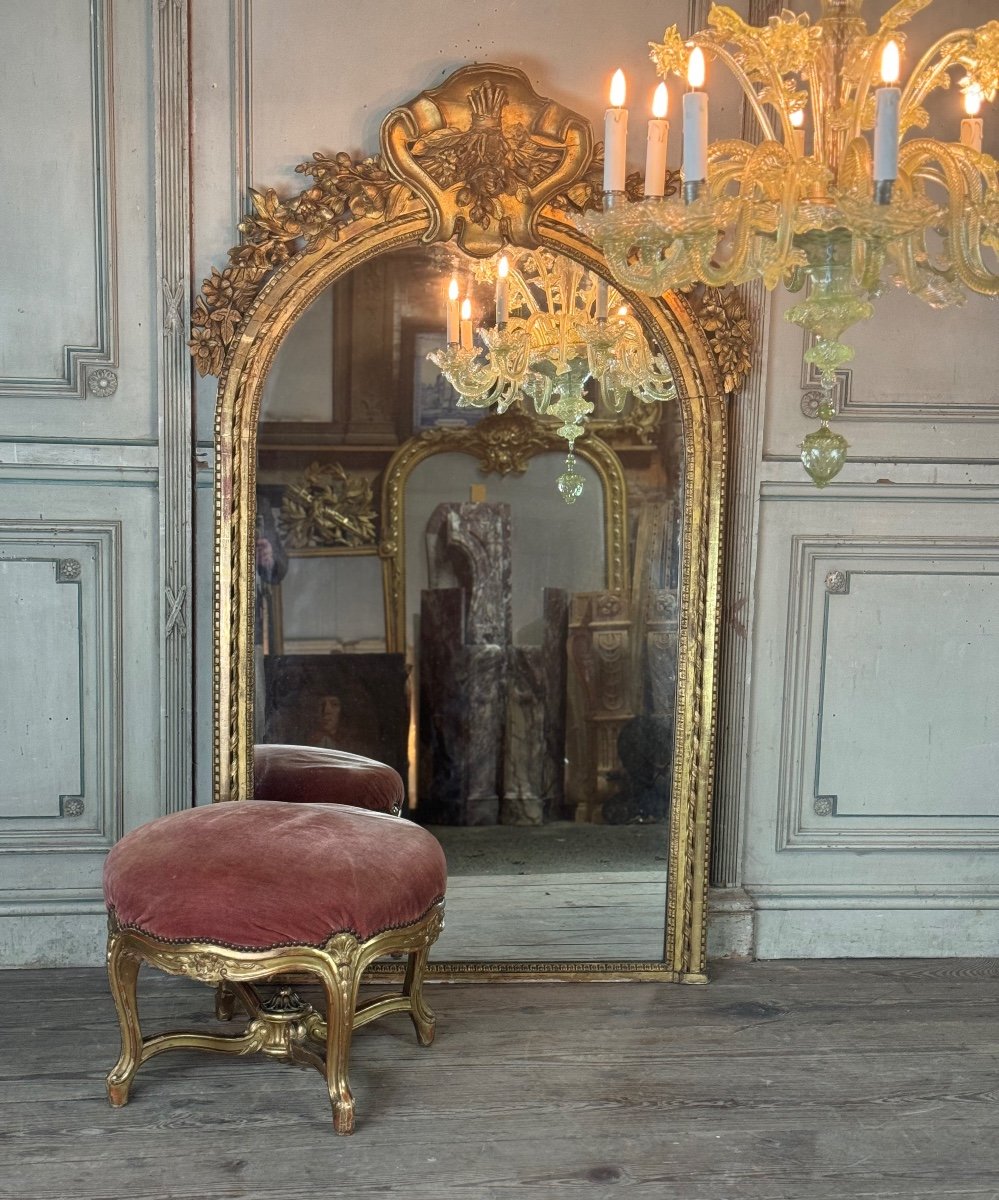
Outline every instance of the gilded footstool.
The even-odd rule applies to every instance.
[[[124,1105],[137,1067],[155,1055],[171,1048],[196,1048],[240,1055],[258,1051],[314,1066],[326,1076],[337,1133],[353,1132],[355,1104],[346,1078],[352,1030],[389,1012],[408,1012],[423,1046],[432,1043],[436,1020],[421,996],[428,951],[442,929],[446,872],[443,851],[430,833],[404,818],[341,804],[254,800],[212,805],[167,815],[127,834],[112,849],[105,864],[104,891],[109,917],[108,974],[121,1028],[122,1054],[106,1080],[112,1106]],[[142,962],[211,984],[224,983],[251,1015],[250,1023],[240,1035],[175,1032],[143,1038],[137,1015],[136,980]],[[357,1003],[361,975],[369,964],[388,953],[409,955],[402,991]],[[314,975],[325,989],[326,1019],[285,987],[265,1001],[250,984],[293,973]]]

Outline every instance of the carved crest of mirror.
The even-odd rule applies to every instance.
[[[408,783],[408,816],[434,829],[449,857],[448,921],[431,971],[453,978],[646,977],[693,981],[703,978],[710,791],[713,770],[726,396],[748,364],[748,326],[735,298],[717,293],[668,294],[655,300],[610,290],[612,308],[638,332],[640,354],[670,381],[669,398],[620,397],[596,368],[578,372],[573,415],[509,392],[497,411],[487,411],[444,369],[460,348],[481,363],[498,343],[488,325],[500,254],[511,256],[523,289],[509,316],[532,304],[527,268],[548,279],[548,305],[579,293],[587,320],[608,292],[603,257],[576,228],[573,217],[600,203],[601,154],[584,119],[536,94],[523,73],[501,66],[473,66],[387,115],[379,155],[360,161],[318,153],[297,168],[311,182],[294,198],[258,191],[225,269],[213,269],[194,308],[191,348],[200,372],[219,376],[217,419],[214,787],[218,802],[252,795],[254,743],[269,741],[334,746],[391,762]],[[480,331],[451,333],[445,296],[452,277],[476,305]]]

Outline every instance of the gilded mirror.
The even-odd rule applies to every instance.
[[[718,298],[621,296],[677,384],[675,402],[611,414],[597,409],[575,447],[584,496],[569,508],[554,489],[565,450],[555,423],[513,407],[502,416],[458,406],[426,359],[443,337],[443,283],[455,264],[491,261],[507,247],[546,253],[606,277],[601,255],[576,230],[571,215],[598,201],[599,163],[585,121],[535,94],[520,72],[490,66],[465,68],[384,120],[381,156],[361,162],[319,155],[299,168],[314,184],[290,200],[259,192],[226,269],[212,272],[195,307],[192,351],[201,370],[219,374],[216,505],[215,786],[218,801],[251,795],[253,744],[265,740],[334,745],[390,761],[408,781],[410,816],[431,826],[444,843],[451,867],[448,926],[432,969],[450,977],[645,976],[694,981],[703,977],[708,823],[713,752],[724,443],[724,374],[719,368],[719,323],[697,319]],[[510,180],[477,166],[468,133],[483,110],[513,161]]]

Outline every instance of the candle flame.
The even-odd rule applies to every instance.
[[[666,118],[668,111],[668,92],[665,82],[660,82],[655,90],[652,107],[653,117],[656,119],[662,119]]]
[[[467,321],[471,319],[471,303],[470,298],[466,297],[462,302],[461,306],[460,315],[462,321]]]
[[[887,85],[892,85],[898,82],[900,71],[900,56],[898,44],[893,40],[889,40],[885,45],[882,53],[881,68],[882,81]]]
[[[628,309],[626,305],[619,306],[618,315],[621,318],[627,317],[628,313]]]
[[[617,69],[612,76],[610,91],[610,102],[611,106],[620,108],[624,106],[626,95],[626,85],[624,73],[621,69]]]
[[[498,274],[500,278],[506,278],[509,273],[509,261],[506,255],[502,255],[498,264]]]
[[[972,84],[965,93],[964,98],[964,105],[966,114],[970,117],[977,116],[981,109],[983,99],[981,89],[978,84]]]
[[[699,46],[695,46],[692,50],[689,59],[687,76],[690,87],[695,90],[703,87],[706,76],[706,66],[703,52]]]
[[[458,299],[459,291],[459,285],[456,277],[452,277],[449,285],[448,292],[449,300],[453,302]]]
[[[799,129],[803,127],[805,122],[805,116],[804,111],[799,109],[792,112],[789,119],[791,124],[794,128]]]

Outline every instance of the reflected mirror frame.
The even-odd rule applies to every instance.
[[[246,241],[230,253],[230,267],[209,279],[194,309],[192,350],[202,374],[220,372],[216,413],[213,800],[221,802],[251,797],[253,761],[253,622],[256,437],[264,381],[280,345],[297,318],[325,288],[371,257],[429,241],[443,219],[405,178],[376,158],[361,164],[317,155],[324,162],[338,162],[349,196],[352,179],[375,180],[354,220],[348,205],[340,223],[302,245],[299,205],[311,189],[284,206],[284,253],[269,256],[254,247],[253,220]],[[441,962],[431,964],[430,975],[456,980],[577,979],[662,979],[693,983],[704,982],[710,807],[714,762],[720,598],[720,566],[725,453],[725,405],[720,371],[707,333],[687,298],[670,292],[658,300],[629,294],[630,307],[667,359],[676,379],[684,436],[683,515],[673,797],[669,825],[666,933],[661,961]],[[525,121],[536,122],[540,110],[548,127],[568,126],[575,140],[569,148],[581,157],[573,184],[597,193],[599,172],[587,139],[581,149],[577,117],[535,94],[521,72],[487,65],[460,69],[438,89],[466,95],[501,71],[503,84],[518,78]],[[539,203],[536,188],[529,198],[535,209],[522,218],[530,240],[519,244],[550,248],[609,278],[602,256],[578,231],[567,214],[580,206],[569,192],[557,192]],[[437,93],[425,93],[386,118],[382,131],[394,126]],[[273,193],[253,196],[258,209],[273,200],[270,223],[281,231],[281,202]],[[229,313],[225,334],[211,333],[214,314]],[[221,282],[237,292],[219,299]],[[383,542],[383,558],[397,551]]]

